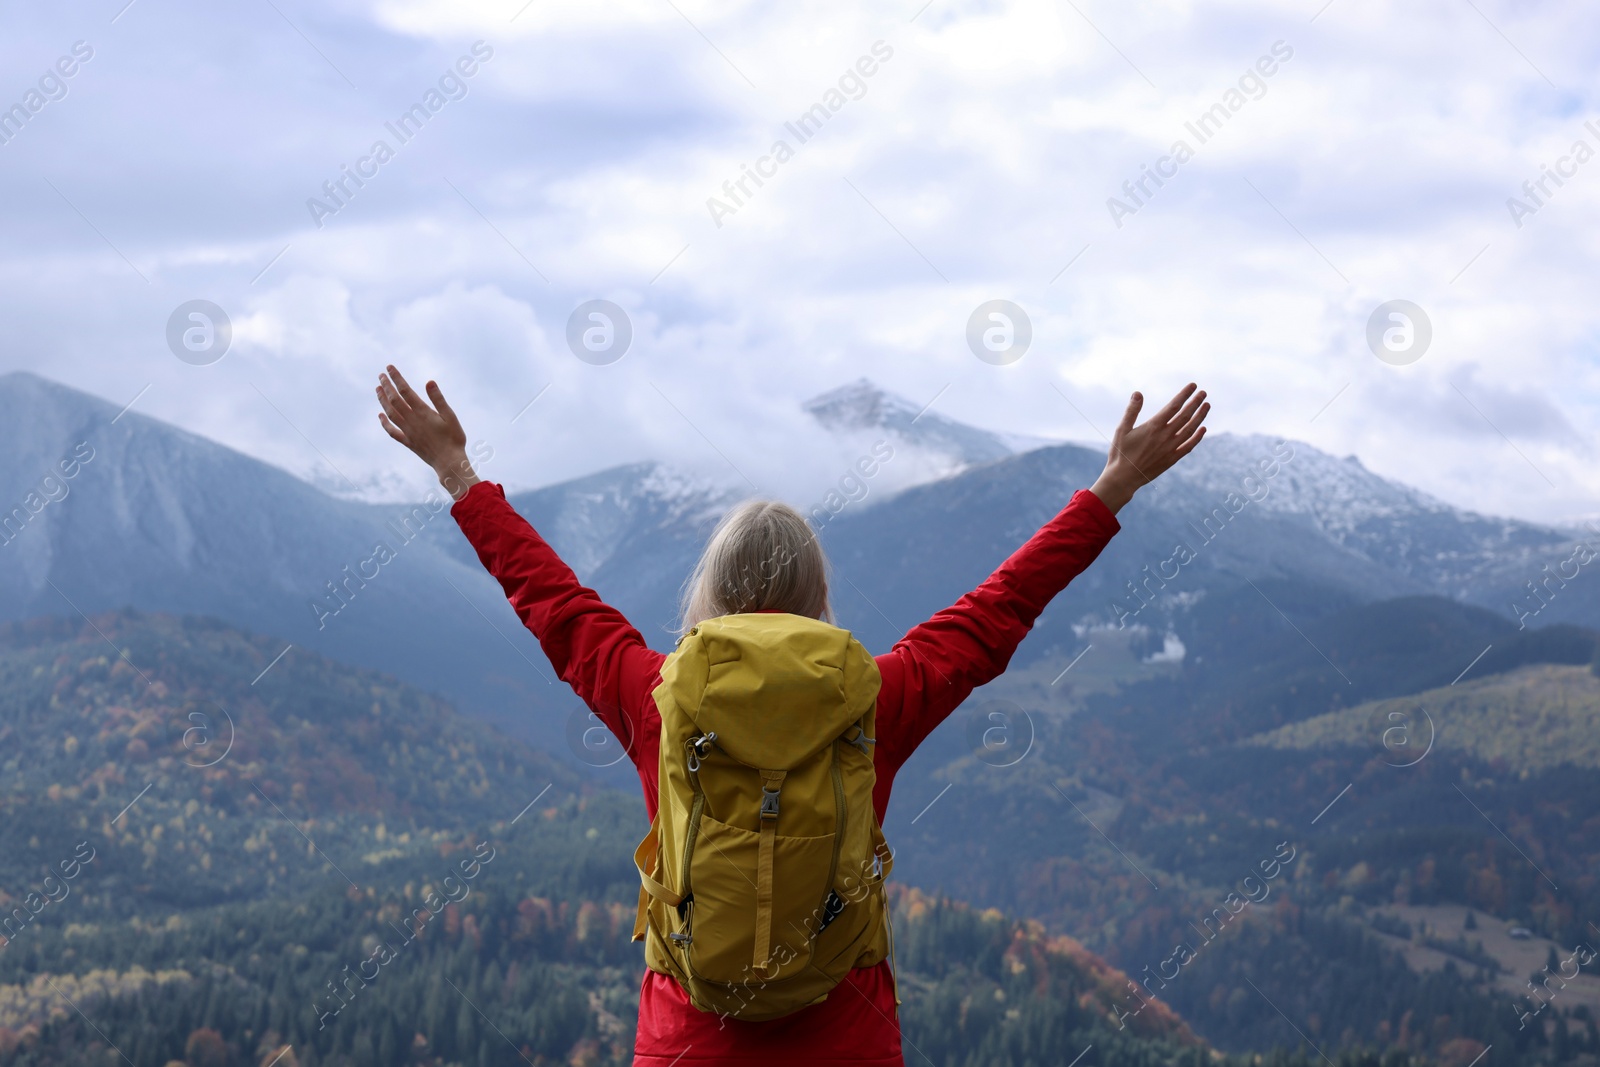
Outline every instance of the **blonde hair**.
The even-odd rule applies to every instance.
[[[829,596],[826,558],[812,528],[796,509],[777,501],[751,500],[734,507],[717,525],[684,588],[679,632],[685,632],[713,616],[771,610],[834,622]]]

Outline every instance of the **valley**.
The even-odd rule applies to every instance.
[[[972,695],[901,770],[889,812],[909,1057],[935,1064],[1068,1063],[1092,1044],[1107,1063],[1473,1067],[1600,1063],[1592,966],[1525,1026],[1516,1003],[1532,973],[1600,938],[1600,605],[1575,578],[1529,620],[1512,607],[1530,579],[1572,557],[1583,532],[1464,512],[1297,442],[1222,435],[1121,513],[1122,530],[1094,566],[1052,603],[1003,676]],[[0,491],[15,496],[75,441],[94,440],[96,457],[0,551],[0,900],[12,917],[0,955],[0,1064],[104,1063],[110,1041],[140,1064],[167,1060],[304,1064],[626,1063],[642,957],[628,938],[637,885],[630,858],[644,819],[630,767],[592,767],[568,736],[577,706],[442,510],[332,614],[326,584],[414,509],[337,498],[211,443],[25,374],[0,380],[30,421],[0,437]],[[963,428],[857,382],[812,404],[846,449],[882,439],[894,450],[866,496],[838,509],[822,528],[840,620],[877,652],[980,581],[1099,470],[1096,450]],[[741,492],[644,461],[510,496],[513,505],[658,648],[669,648],[678,590],[714,521]],[[1219,501],[1231,518],[1190,560],[1159,569]],[[341,977],[393,941],[394,959],[336,1006]],[[1256,492],[1239,479],[1280,444],[1294,452]],[[1295,857],[1258,890],[1243,880],[1283,847]],[[463,862],[482,865],[466,896],[443,894]],[[58,866],[83,842],[95,851],[69,882]]]

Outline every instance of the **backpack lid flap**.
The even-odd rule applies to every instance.
[[[662,685],[677,708],[703,732],[716,732],[716,746],[746,766],[786,771],[816,754],[874,708],[881,682],[875,660],[848,631],[821,621],[784,613],[766,612],[729,615],[708,620],[688,632],[661,669]]]

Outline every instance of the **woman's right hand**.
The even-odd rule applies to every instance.
[[[396,367],[390,364],[386,373],[380,374],[376,392],[383,410],[378,414],[379,421],[389,436],[404,445],[432,468],[453,498],[459,500],[473,484],[480,480],[473,469],[467,454],[465,433],[456,415],[446,401],[436,382],[430,380],[424,385],[432,406],[409,385]]]

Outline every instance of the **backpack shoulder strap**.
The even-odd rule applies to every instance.
[[[649,831],[635,851],[634,860],[640,878],[642,892],[672,907],[677,907],[683,900],[682,895],[671,890],[655,878],[651,873],[657,866],[659,843],[658,829],[654,820]],[[641,911],[644,902],[641,896]]]

